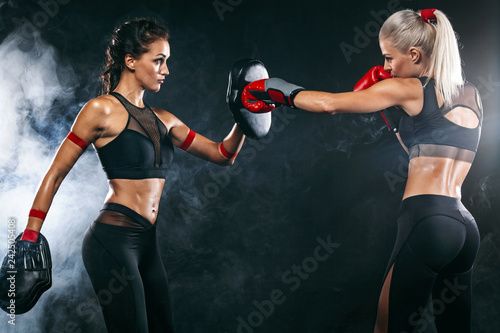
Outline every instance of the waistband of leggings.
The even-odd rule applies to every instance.
[[[405,216],[405,214],[409,214],[410,219],[416,221],[429,216],[438,215],[446,215],[461,221],[465,221],[465,218],[470,219],[473,217],[463,204],[460,199],[441,195],[427,194],[423,195],[418,195],[407,198],[401,202],[400,208],[398,214],[399,217]]]
[[[102,206],[104,207],[100,210],[106,210],[115,211],[124,215],[128,217],[144,227],[144,228],[148,229],[156,226],[155,225],[155,224],[150,223],[147,219],[138,213],[131,209],[123,205],[116,203],[106,203]]]
[[[460,199],[453,197],[446,196],[442,195],[428,194],[424,194],[420,195],[417,195],[409,197],[405,199],[401,202],[401,206],[411,207],[436,206],[441,206],[461,210],[465,208]]]

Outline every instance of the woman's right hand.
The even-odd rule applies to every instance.
[[[268,79],[264,79],[252,82],[245,87],[242,93],[242,102],[246,109],[255,113],[263,113],[268,112],[274,109],[274,105],[271,103],[278,103],[290,107],[295,108],[294,99],[297,94],[305,89],[304,88],[288,82],[279,78],[272,78]]]

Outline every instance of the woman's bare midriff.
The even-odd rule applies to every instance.
[[[403,198],[403,200],[409,197],[418,195],[427,194],[441,195],[461,199],[461,186],[471,167],[471,163],[448,158],[432,157],[416,157],[410,160],[408,173],[408,177]]]
[[[109,180],[110,189],[106,198],[105,202],[121,204],[131,209],[146,218],[149,222],[154,223],[157,217],[159,204],[165,180],[157,178],[153,178],[149,179],[140,179],[136,180],[132,179],[115,179]]]

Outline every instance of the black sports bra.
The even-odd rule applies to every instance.
[[[434,79],[427,81],[426,77],[419,78],[422,83],[424,91],[424,103],[422,111],[418,115],[411,117],[404,114],[400,121],[399,132],[404,144],[408,147],[411,159],[419,156],[442,157],[472,162],[478,147],[480,136],[483,116],[479,93],[473,85],[467,82],[461,88],[459,95],[453,99],[451,106],[444,106],[439,107],[436,95]]]
[[[170,163],[173,157],[173,145],[167,133],[166,127],[157,117],[150,107],[146,105],[143,109],[134,105],[121,95],[115,92],[109,93],[118,99],[122,104],[129,114],[127,124],[124,130],[114,139],[96,151],[108,179],[135,179],[158,178],[165,178],[168,164]]]

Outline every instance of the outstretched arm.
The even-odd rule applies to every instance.
[[[342,113],[367,113],[379,111],[392,106],[396,106],[401,108],[411,115],[420,112],[423,95],[420,82],[417,78],[401,79],[394,79],[381,81],[364,90],[352,92],[338,93],[333,93],[303,90],[287,96],[288,91],[295,91],[292,89],[282,90],[283,80],[271,78],[264,82],[264,83],[257,81],[251,83],[245,88],[253,98],[243,102],[248,104],[255,103],[259,100],[263,100],[267,103],[271,103],[275,102],[283,104],[282,100],[291,101],[285,105],[292,106],[307,111],[317,113],[335,114]],[[266,97],[262,97],[263,93],[267,93]],[[285,95],[284,99],[280,96]]]
[[[343,113],[367,113],[379,111],[394,106],[400,107],[404,109],[409,106],[412,102],[418,99],[418,94],[414,93],[419,89],[412,89],[414,85],[403,82],[406,80],[393,79],[380,82],[367,89],[359,91],[342,93],[329,93],[309,91],[304,91],[298,94],[294,100],[296,107],[307,111],[332,114]],[[418,80],[414,80],[420,85]]]
[[[155,109],[160,118],[168,125],[170,138],[175,146],[195,156],[222,166],[232,165],[244,142],[245,136],[236,123],[232,129],[222,142],[215,142],[193,131],[179,119],[173,115],[163,110]]]

